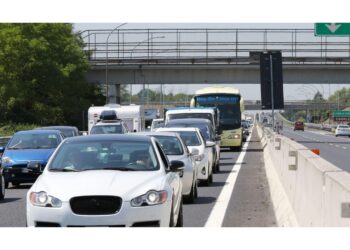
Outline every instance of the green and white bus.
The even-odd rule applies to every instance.
[[[240,150],[242,146],[242,139],[241,116],[244,109],[244,103],[243,99],[240,94],[239,90],[231,87],[217,86],[200,89],[196,91],[194,96],[191,101],[191,107],[218,107],[220,114],[219,123],[219,127],[222,132],[221,139],[221,147],[228,147],[232,150]]]

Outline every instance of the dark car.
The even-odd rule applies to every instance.
[[[49,126],[45,127],[41,127],[37,128],[34,129],[47,130],[59,130],[63,134],[65,138],[76,136],[80,135],[79,134],[79,131],[77,127],[71,126]]]
[[[197,128],[200,130],[203,137],[206,141],[211,141],[216,143],[215,147],[212,149],[215,150],[214,154],[213,169],[214,173],[219,171],[220,149],[220,143],[221,137],[217,135],[216,134],[212,124],[209,120],[205,119],[193,118],[186,118],[184,119],[177,119],[171,120],[166,123],[165,127],[169,128],[180,127],[192,127]]]
[[[5,147],[0,147],[0,152],[3,152],[1,161],[6,189],[11,181],[13,186],[17,186],[23,183],[33,183],[40,174],[40,171],[36,172],[31,171],[28,167],[28,163],[35,163],[39,165],[41,170],[45,167],[50,157],[56,148],[61,142],[63,140],[63,136],[61,132],[57,130],[30,130],[26,131],[20,131],[14,134],[12,138]]]
[[[0,164],[0,200],[4,199],[5,195],[5,180],[3,174],[3,169]]]
[[[241,122],[243,138],[243,141],[247,141],[246,140],[249,135],[249,131],[250,125],[248,121],[244,120],[241,121]]]
[[[296,130],[300,130],[304,131],[304,123],[300,121],[296,121],[298,122],[295,122],[294,127],[294,132]]]

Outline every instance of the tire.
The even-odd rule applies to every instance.
[[[11,182],[12,186],[18,188],[20,184],[19,182]]]
[[[335,137],[338,137],[338,135],[335,135]]]
[[[198,181],[197,179],[195,186],[195,197],[197,200],[198,196]]]
[[[212,172],[208,179],[209,181],[209,183],[213,183],[213,174]]]
[[[187,203],[194,203],[194,202],[196,198],[195,195],[196,197],[196,189],[195,191],[196,187],[196,183],[192,183],[194,184],[192,185],[190,194],[184,197],[184,201]]]
[[[215,167],[216,171],[216,173],[220,172],[220,165],[218,162]]]
[[[179,212],[178,217],[177,224],[176,222],[176,227],[183,227],[183,204],[181,200],[181,202]]]
[[[1,176],[1,180],[0,193],[0,200],[3,200],[5,196],[5,181],[3,176]]]
[[[5,188],[7,189],[9,186],[9,182],[6,182],[5,180]]]

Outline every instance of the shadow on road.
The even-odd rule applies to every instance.
[[[28,189],[33,185],[29,184],[24,185],[14,186],[13,186],[7,189],[13,189],[11,190],[16,189]]]
[[[252,148],[250,149],[246,149],[242,151],[249,152],[261,152],[264,150],[260,148],[256,149]]]
[[[216,199],[215,197],[201,197],[199,196],[195,201],[195,203],[191,204],[185,204],[188,205],[205,204],[208,204],[213,203],[217,200]]]
[[[220,171],[215,174],[226,174],[238,172],[235,170],[220,170]]]
[[[6,198],[5,196],[5,199],[0,201],[0,204],[13,202],[22,199],[20,198]]]

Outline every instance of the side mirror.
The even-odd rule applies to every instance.
[[[199,155],[199,150],[195,148],[192,148],[190,153],[192,154],[190,155],[196,156],[194,155]]]
[[[216,145],[216,143],[212,141],[206,141],[206,147],[212,147]]]
[[[39,172],[41,171],[40,164],[39,162],[30,162],[27,164],[27,168],[33,171],[34,172]]]
[[[216,138],[216,142],[217,141],[221,140],[221,136],[220,135],[216,135],[215,140]]]
[[[183,170],[184,168],[184,163],[182,161],[174,160],[170,162],[169,170],[173,172],[179,172]]]
[[[0,153],[3,153],[5,151],[5,147],[0,147]]]

